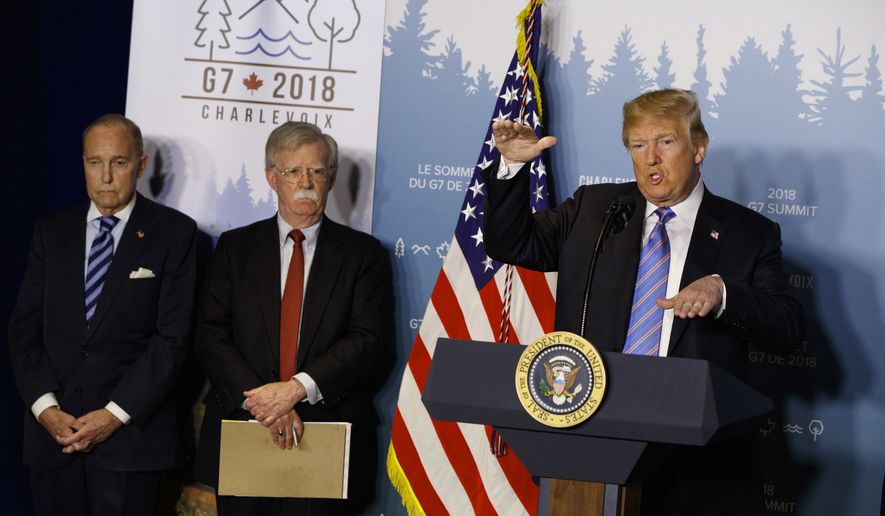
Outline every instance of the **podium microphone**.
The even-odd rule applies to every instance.
[[[581,316],[580,335],[585,338],[586,318],[590,300],[590,294],[597,260],[603,249],[604,241],[613,235],[622,231],[632,216],[635,208],[635,201],[631,198],[624,197],[613,200],[604,216],[604,223],[596,242],[588,269],[583,301]]]

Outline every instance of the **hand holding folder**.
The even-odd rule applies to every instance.
[[[298,446],[291,449],[280,449],[267,429],[257,421],[235,421],[223,420],[222,424],[218,491],[219,495],[271,497],[316,498],[347,498],[347,482],[349,469],[350,423],[306,423],[303,434]]]

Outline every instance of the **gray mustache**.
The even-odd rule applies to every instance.
[[[306,199],[314,201],[318,201],[318,193],[314,190],[296,190],[293,195],[293,200]]]

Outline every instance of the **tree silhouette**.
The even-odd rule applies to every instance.
[[[256,215],[256,220],[267,218],[274,214],[277,208],[276,206],[275,195],[272,189],[269,189],[266,197],[256,203],[253,211]]]
[[[478,94],[482,94],[484,92],[492,94],[496,93],[498,89],[491,79],[491,74],[483,64],[477,72],[476,83],[475,89]]]
[[[443,92],[444,96],[455,99],[459,96],[463,96],[476,91],[476,81],[469,75],[470,61],[464,64],[462,52],[452,36],[447,39],[444,51],[433,68],[430,69],[430,77],[438,81],[437,84],[449,89],[449,92]]]
[[[847,61],[845,59],[845,46],[841,40],[841,29],[837,29],[835,56],[826,54],[821,48],[816,49],[823,59],[822,63],[824,74],[829,77],[824,83],[813,79],[811,83],[818,88],[810,93],[816,99],[815,103],[811,106],[812,114],[808,119],[822,126],[837,126],[839,118],[844,117],[853,111],[854,102],[850,97],[850,92],[863,90],[861,86],[850,86],[845,84],[845,80],[850,78],[859,77],[862,73],[848,72],[848,68],[860,59],[859,55]]]
[[[699,25],[696,40],[697,49],[696,62],[696,67],[693,76],[695,82],[691,85],[691,89],[696,93],[698,98],[702,115],[709,115],[712,110],[712,104],[709,98],[710,89],[713,85],[708,79],[706,65],[704,61],[706,54],[703,38],[704,38],[705,30],[703,25]]]
[[[730,67],[723,69],[724,79],[722,85],[723,94],[715,94],[718,131],[726,131],[736,138],[766,139],[783,137],[775,128],[779,124],[769,122],[761,123],[769,120],[781,110],[780,99],[772,96],[768,88],[773,79],[774,68],[767,55],[753,37],[748,37],[742,45],[736,57],[730,57]]]
[[[591,79],[589,71],[593,61],[585,58],[587,49],[580,30],[573,38],[573,47],[566,62],[562,66],[565,78],[565,80],[574,85],[576,94],[588,95],[590,91]]]
[[[654,68],[655,75],[655,83],[659,89],[670,88],[675,80],[675,74],[671,72],[672,61],[669,56],[668,48],[665,40],[661,46],[661,51],[658,57],[658,66]]]
[[[227,38],[227,34],[231,29],[226,17],[232,14],[229,6],[227,0],[204,0],[196,12],[202,15],[195,28],[200,32],[195,42],[195,46],[202,48],[209,46],[209,59],[212,61],[215,47],[226,49],[231,47]]]
[[[591,95],[587,99],[588,110],[581,110],[577,125],[585,131],[586,144],[582,143],[588,158],[587,162],[577,164],[581,169],[582,175],[617,176],[627,177],[632,175],[629,171],[629,164],[621,140],[622,107],[625,102],[654,87],[654,83],[644,69],[643,65],[645,58],[637,54],[632,40],[631,28],[624,26],[614,47],[614,52],[608,63],[602,66],[603,76],[591,82]]]
[[[334,3],[329,0],[315,0],[308,13],[308,23],[314,35],[321,41],[329,43],[329,53],[328,68],[332,69],[333,51],[334,42],[344,43],[352,40],[360,23],[360,13],[356,6],[355,0],[350,0],[353,10],[339,8],[340,2]]]
[[[881,73],[878,66],[879,55],[875,45],[872,45],[865,70],[865,84],[862,88],[861,96],[856,103],[856,116],[857,134],[870,139],[870,144],[880,146],[882,136],[885,132],[885,110],[882,109],[885,102],[885,95],[883,95],[883,83]]]
[[[460,114],[456,124],[463,130],[455,131],[448,137],[447,146],[451,149],[464,149],[465,154],[470,149],[469,155],[450,156],[452,151],[441,149],[446,156],[441,155],[438,159],[447,160],[455,159],[460,163],[468,163],[475,159],[474,150],[478,141],[482,141],[494,104],[494,98],[497,92],[489,89],[490,81],[486,78],[482,91],[478,86],[477,79],[470,74],[470,62],[464,62],[462,50],[458,46],[453,37],[448,37],[444,50],[430,70],[430,74],[422,79],[422,90],[415,95],[415,99],[422,104],[413,106],[414,112],[422,111],[432,120],[451,120],[453,104],[459,106]],[[483,69],[487,78],[489,73]]]
[[[409,70],[409,76],[420,77],[429,73],[429,69],[435,65],[438,58],[429,54],[429,50],[435,46],[432,40],[439,30],[426,31],[426,24],[424,20],[426,14],[422,11],[428,0],[408,0],[403,20],[396,26],[388,26],[388,32],[384,42],[387,53],[385,59],[394,69]]]
[[[810,92],[801,88],[801,74],[800,65],[803,55],[797,55],[794,49],[795,41],[791,30],[791,26],[790,24],[781,32],[782,42],[778,49],[778,53],[773,62],[774,67],[773,80],[768,89],[770,94],[778,98],[782,107],[778,112],[787,114],[789,118],[799,118],[804,119],[809,116],[808,108],[802,97]]]
[[[224,189],[218,199],[217,216],[219,232],[246,224],[257,220],[255,209],[252,199],[252,187],[248,178],[245,165],[242,165],[240,177],[235,182],[229,177]]]
[[[632,41],[631,29],[625,26],[616,42],[613,55],[609,62],[603,65],[603,76],[595,82],[592,90],[599,95],[615,95],[623,101],[628,100],[653,87],[654,83],[650,79],[643,67],[644,58],[636,54],[635,46]]]
[[[567,60],[561,64],[549,48],[542,46],[541,51],[544,75],[541,81],[545,91],[545,117],[549,125],[548,132],[557,136],[561,142],[551,150],[551,157],[548,165],[553,166],[567,174],[576,176],[587,172],[582,168],[590,159],[586,144],[581,143],[591,137],[590,126],[596,123],[597,114],[588,109],[590,87],[592,79],[589,71],[593,61],[586,58],[587,50],[581,30],[572,39],[573,45]],[[575,182],[569,182],[562,193],[570,195]]]
[[[872,45],[870,53],[865,70],[865,77],[866,83],[862,90],[861,103],[865,109],[869,109],[871,113],[878,114],[881,118],[885,99],[885,95],[883,95],[883,83],[881,73],[878,67],[878,62],[879,56],[875,45]]]

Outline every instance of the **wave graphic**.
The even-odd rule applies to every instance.
[[[267,51],[259,42],[254,48],[248,51],[236,51],[236,54],[241,55],[247,55],[252,54],[259,51],[267,56],[276,58],[281,56],[286,53],[289,53],[296,58],[301,60],[308,61],[312,58],[308,56],[302,56],[296,53],[290,46],[286,46],[286,48],[279,53],[275,53]]]
[[[255,33],[250,36],[246,37],[241,36],[237,36],[237,39],[242,40],[250,40],[255,38],[259,36],[263,36],[266,39],[273,42],[279,42],[284,40],[290,36],[296,43],[303,45],[311,45],[314,43],[310,41],[303,41],[299,39],[290,31],[289,31],[284,35],[278,38],[274,38],[263,31],[260,27]]]
[[[798,433],[802,433],[803,431],[800,425],[795,425],[787,424],[782,427],[783,432]]]

